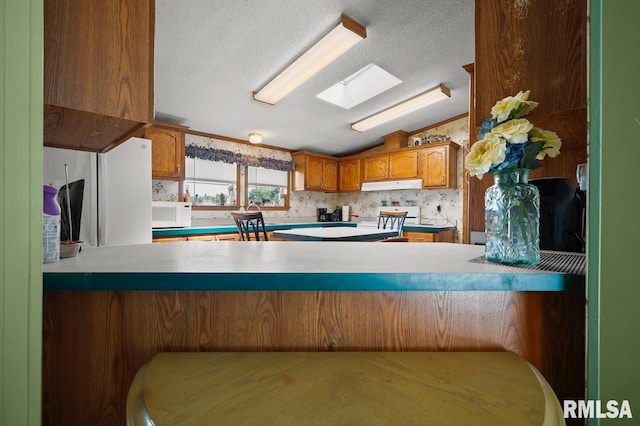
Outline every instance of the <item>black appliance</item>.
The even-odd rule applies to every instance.
[[[585,221],[586,196],[584,192],[577,188],[568,178],[541,178],[528,181],[539,188],[540,196],[540,249],[547,250],[573,252],[585,252],[585,235],[584,231]]]
[[[60,241],[79,241],[82,212],[82,210],[85,179],[81,179],[68,184],[68,192],[67,185],[62,186],[59,191],[57,199],[61,209],[61,225],[60,230],[61,232]],[[73,235],[69,235],[68,200],[69,197],[71,200],[70,208],[73,221],[72,225]]]
[[[317,222],[333,222],[342,220],[342,210],[339,208],[332,212],[327,212],[327,208],[317,208]]]

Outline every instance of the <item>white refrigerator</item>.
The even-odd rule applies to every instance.
[[[152,243],[151,208],[152,202],[151,159],[151,140],[139,138],[131,138],[104,154],[64,149],[44,147],[44,185],[50,185],[59,190],[65,185],[65,164],[67,164],[69,183],[85,179],[79,239],[90,246],[116,246]],[[61,209],[67,209],[66,205],[61,205]]]

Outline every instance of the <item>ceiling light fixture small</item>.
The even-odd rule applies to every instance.
[[[253,95],[255,100],[273,105],[326,66],[335,60],[361,40],[366,38],[366,28],[347,16],[343,14],[338,25],[287,67],[264,87]]]
[[[258,132],[251,132],[253,133],[249,133],[249,142],[256,144],[262,143],[262,134]]]
[[[437,88],[428,91],[418,95],[377,113],[351,124],[351,128],[356,131],[363,132],[377,126],[427,106],[441,100],[451,96],[450,90],[441,83]]]

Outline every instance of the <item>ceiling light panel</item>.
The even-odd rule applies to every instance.
[[[385,70],[374,64],[370,64],[340,82],[339,82],[315,96],[321,99],[348,110],[357,105],[380,94],[403,82]]]
[[[440,86],[436,88],[423,93],[384,110],[359,121],[351,124],[351,128],[356,131],[363,132],[397,118],[415,111],[451,96],[448,88],[441,83]]]
[[[254,93],[254,99],[266,103],[274,105],[285,96],[336,59],[360,41],[366,37],[366,29],[343,13],[340,23],[332,30],[297,59],[259,91]]]

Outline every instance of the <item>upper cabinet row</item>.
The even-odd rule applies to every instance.
[[[423,182],[423,188],[428,189],[455,188],[457,184],[457,153],[459,146],[454,143],[449,142],[414,148],[410,148],[382,154],[360,156],[341,159],[305,152],[299,152],[292,154],[295,165],[293,181],[293,190],[317,190],[327,192],[339,192],[359,191],[363,182],[368,182],[422,178]]]
[[[90,8],[83,0],[44,0],[44,145],[49,146],[97,152],[105,152],[132,136],[139,133],[142,127],[154,120],[154,69],[153,45],[155,9],[153,0],[107,0],[92,2]]]

